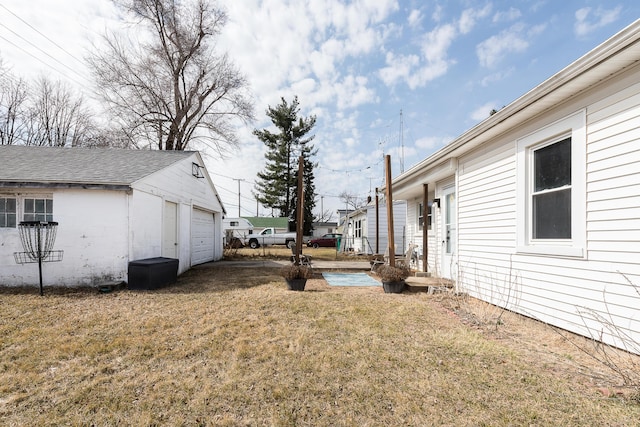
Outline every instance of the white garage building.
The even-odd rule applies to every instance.
[[[55,221],[59,223],[54,249],[64,251],[63,261],[43,264],[44,285],[76,286],[123,280],[127,281],[128,262],[157,256],[179,259],[178,274],[194,265],[222,258],[222,220],[224,209],[199,152],[64,148],[13,146],[0,146],[0,280],[0,285],[11,286],[38,284],[38,267],[16,264],[13,253],[23,250],[17,226],[21,221],[31,219]]]

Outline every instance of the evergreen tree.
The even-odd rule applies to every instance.
[[[289,229],[294,231],[296,222],[296,207],[297,185],[298,157],[303,156],[303,171],[305,191],[304,224],[303,230],[307,236],[311,232],[313,217],[312,212],[315,205],[315,190],[313,170],[316,165],[312,162],[311,157],[317,154],[311,143],[315,136],[307,136],[315,124],[316,117],[299,118],[299,103],[297,95],[290,104],[283,97],[281,103],[274,107],[269,106],[266,113],[279,132],[274,133],[266,129],[260,130],[256,129],[252,132],[267,146],[265,169],[257,174],[258,178],[256,183],[254,195],[263,206],[278,210],[281,216],[289,217]]]

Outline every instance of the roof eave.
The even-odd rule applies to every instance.
[[[84,183],[62,182],[32,182],[0,181],[0,188],[3,189],[15,188],[22,189],[79,189],[100,190],[123,191],[130,191],[131,187],[125,184],[95,183]]]

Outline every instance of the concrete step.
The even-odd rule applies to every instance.
[[[446,291],[453,288],[453,282],[449,280],[440,278],[430,277],[418,277],[412,276],[405,279],[406,285],[405,289],[409,292],[425,292],[430,293]]]

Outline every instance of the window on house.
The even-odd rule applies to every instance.
[[[354,234],[356,238],[362,237],[362,220],[357,220],[359,221],[355,221],[355,225]]]
[[[557,142],[533,150],[533,189],[531,193],[532,219],[532,239],[571,239],[571,139],[570,137]]]
[[[419,230],[423,230],[424,224],[424,214],[423,203],[419,203],[418,206],[418,222]],[[431,230],[432,228],[432,202],[428,202],[427,213],[427,230]]]
[[[8,198],[0,197],[0,228],[16,228],[16,222],[17,212],[16,210],[17,206],[15,198]]]
[[[518,171],[516,188],[517,202],[517,251],[521,253],[575,257],[584,257],[586,253],[586,178],[586,119],[585,112],[583,110],[551,124],[518,140],[517,147],[516,170]]]
[[[24,210],[23,215],[24,221],[53,221],[53,199],[46,199],[24,198]]]
[[[239,226],[239,222],[237,221],[230,221],[230,226]]]

